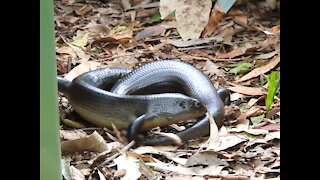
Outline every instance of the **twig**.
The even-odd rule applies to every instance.
[[[135,143],[134,139],[133,141],[132,141],[124,147],[118,152],[113,155],[105,160],[101,165],[105,165],[114,159],[118,157],[118,156],[126,151],[132,147]]]

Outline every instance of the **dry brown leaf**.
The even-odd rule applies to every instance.
[[[219,36],[213,36],[215,37],[206,38],[202,38],[194,40],[182,41],[184,40],[176,40],[172,39],[166,40],[169,43],[177,47],[186,47],[190,46],[195,45],[206,43],[208,43],[214,41],[220,42],[224,39]],[[161,40],[162,43],[164,40]]]
[[[233,19],[234,22],[242,26],[247,27],[248,23],[248,18],[241,10],[237,9],[231,9],[228,13],[228,15],[230,15],[234,16]]]
[[[177,5],[176,8],[176,12],[177,30],[183,40],[185,41],[189,39],[194,40],[199,38],[201,34],[201,33],[207,24],[209,18],[210,10],[212,6],[212,1],[210,0],[200,0],[202,1],[194,0],[179,0]]]
[[[178,147],[176,146],[141,146],[133,150],[135,153],[139,154],[143,154],[147,153],[154,154],[162,155],[168,159],[180,164],[184,166],[187,161],[187,159],[185,158],[180,158],[178,153],[174,153],[169,151],[174,151],[178,149]],[[155,161],[157,160],[153,158],[154,162]]]
[[[215,3],[215,4],[211,11],[211,15],[210,16],[207,24],[204,29],[202,34],[203,37],[207,37],[213,34],[217,28],[218,25],[225,13],[219,10],[219,3]]]
[[[186,166],[188,167],[196,165],[208,165],[217,166],[222,165],[227,166],[228,164],[227,162],[223,161],[219,158],[218,157],[216,152],[210,151],[205,151],[197,153],[193,154],[190,158],[189,157],[185,165]]]
[[[101,24],[97,24],[95,25],[89,26],[88,29],[90,32],[97,33],[103,33],[108,34],[110,32],[110,28],[108,26]]]
[[[246,52],[244,52],[240,49],[235,49],[227,53],[216,53],[216,57],[219,58],[224,58],[222,59],[227,58],[231,58],[242,55]]]
[[[64,152],[76,152],[91,151],[98,152],[106,150],[107,146],[107,145],[104,139],[98,132],[94,131],[91,135],[87,136],[86,137],[73,140],[65,141],[61,143],[61,151]]]
[[[68,15],[66,16],[58,16],[58,19],[63,22],[71,23],[72,24],[77,22],[80,18],[73,16]]]
[[[216,64],[211,61],[204,61],[206,62],[201,62],[195,65],[197,66],[195,67],[202,68],[207,71],[208,71],[210,75],[216,75],[222,77],[227,75],[221,70],[217,68],[219,68]]]
[[[79,130],[75,129],[77,130],[60,130],[60,136],[66,140],[73,140],[86,137],[87,135],[85,131],[84,133],[84,131],[80,129]]]
[[[280,130],[280,124],[278,123],[266,123],[265,125],[257,127],[253,127],[256,129],[264,129],[269,131],[273,131]]]
[[[97,62],[91,61],[88,61],[84,62],[72,69],[64,78],[69,79],[67,80],[71,81],[78,76],[86,72],[94,70],[98,68],[101,64]]]
[[[161,15],[161,19],[164,19],[174,11],[178,5],[178,1],[180,0],[160,0],[159,9],[159,11]]]
[[[124,169],[120,169],[114,172],[114,176],[115,178],[119,178],[123,177],[126,173],[126,170]]]
[[[165,171],[175,172],[180,174],[189,175],[187,174],[196,175],[210,175],[214,176],[220,174],[224,166],[209,166],[204,168],[202,167],[191,167],[187,168],[182,166],[176,166],[170,163],[170,164],[159,162],[155,163],[146,163],[146,165],[153,166],[156,168],[154,169],[167,170]]]
[[[216,57],[219,58],[232,58],[242,55],[246,54],[250,54],[251,52],[257,48],[257,46],[255,46],[250,43],[246,43],[244,46],[236,49],[231,50],[230,52],[224,53],[219,53],[221,52],[216,53]]]
[[[262,95],[266,93],[263,88],[257,87],[252,87],[240,86],[236,86],[234,87],[230,87],[226,88],[232,91],[235,92],[242,94],[256,96]]]
[[[155,161],[152,156],[148,155],[145,155],[139,154],[135,152],[126,152],[127,155],[134,157],[138,159],[140,159],[144,161],[145,162],[155,162]]]
[[[138,33],[136,36],[136,38],[143,38],[155,36],[159,35],[164,32],[166,28],[161,25],[154,25],[156,26],[151,26],[146,28]]]
[[[223,38],[223,43],[226,44],[233,45],[231,41],[232,41],[232,38],[233,36],[236,32],[234,28],[232,27],[228,27],[230,28],[227,28],[221,32],[218,36],[219,36]]]
[[[81,16],[91,11],[92,10],[92,6],[90,5],[85,5],[81,7],[75,9],[76,14],[80,15]]]
[[[239,121],[242,121],[246,119],[251,116],[253,116],[253,114],[254,114],[260,110],[260,108],[258,107],[252,106],[254,107],[252,107],[247,111],[241,114],[239,118]]]
[[[92,46],[103,43],[108,42],[108,43],[117,44],[124,44],[128,42],[132,39],[133,29],[133,24],[132,24],[126,28],[127,29],[121,31],[115,30],[112,32],[111,32],[109,36],[97,39],[92,42],[91,45]]]
[[[245,136],[232,134],[228,134],[228,135],[221,136],[219,137],[220,141],[221,142],[219,146],[216,146],[209,150],[218,151],[219,151],[227,149],[236,145],[240,143],[244,142],[248,140]]]
[[[240,78],[239,80],[235,81],[236,82],[240,82],[245,81],[254,77],[256,77],[269,71],[275,67],[280,61],[280,55],[279,55],[275,57],[269,62],[269,63],[265,65],[254,69],[250,72]]]
[[[69,54],[71,57],[76,58],[77,56],[77,55],[73,49],[74,48],[72,48],[69,46],[64,46],[56,48],[56,52],[62,54]]]

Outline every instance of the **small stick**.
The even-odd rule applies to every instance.
[[[124,147],[118,152],[113,155],[105,160],[101,165],[105,165],[114,159],[118,157],[118,156],[126,151],[132,147],[135,143],[134,139],[133,141],[132,141]]]

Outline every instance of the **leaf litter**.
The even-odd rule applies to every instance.
[[[226,124],[218,131],[211,122],[213,131],[210,136],[191,140],[179,146],[141,146],[133,149],[131,143],[126,142],[126,131],[114,129],[98,128],[81,120],[67,102],[59,101],[60,112],[64,112],[61,121],[61,130],[63,173],[64,179],[127,179],[142,179],[242,179],[280,179],[280,91],[276,91],[278,87],[276,77],[269,79],[271,72],[280,72],[280,36],[279,1],[237,1],[228,6],[210,1],[189,1],[181,0],[169,1],[165,0],[155,1],[138,0],[108,1],[75,1],[55,0],[55,20],[57,68],[58,74],[71,80],[81,74],[98,68],[119,67],[132,69],[139,65],[156,60],[165,59],[181,60],[192,64],[209,76],[216,88],[226,87],[231,91],[231,105],[226,107]],[[147,133],[169,134],[180,130],[169,126],[154,129]],[[78,128],[64,124],[70,121],[82,123]],[[179,126],[189,128],[194,120],[186,123],[180,123]]]

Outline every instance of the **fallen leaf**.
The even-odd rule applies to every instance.
[[[116,171],[115,170],[114,176],[115,178],[119,178],[123,177],[126,173],[126,170],[124,169],[120,169]]]
[[[72,176],[70,171],[70,167],[71,157],[69,156],[62,156],[61,159],[61,172],[63,176],[66,180],[72,180]]]
[[[97,24],[95,25],[89,26],[88,29],[89,32],[98,33],[104,34],[102,33],[108,34],[110,32],[110,28],[108,26],[101,24]]]
[[[211,61],[204,61],[206,62],[201,62],[195,65],[197,66],[195,67],[202,68],[206,71],[208,71],[210,75],[216,75],[222,77],[227,75],[221,70],[217,68],[219,68],[216,64]]]
[[[270,119],[271,118],[276,114],[279,112],[280,112],[280,107],[273,107],[275,108],[271,108],[268,112],[267,111],[266,118]]]
[[[88,37],[89,33],[84,33],[83,35],[79,37],[75,37],[73,41],[71,42],[70,43],[70,44],[83,48],[88,44]]]
[[[202,1],[194,0],[179,0],[177,5],[176,8],[176,12],[177,30],[183,40],[185,41],[189,39],[194,40],[199,38],[208,21],[211,7],[212,7],[212,1],[210,0],[200,0]]]
[[[263,88],[257,87],[252,87],[240,86],[236,86],[234,87],[230,87],[226,88],[232,91],[235,92],[242,94],[256,96],[262,95],[266,93]]]
[[[91,56],[90,54],[86,54],[82,48],[72,45],[69,46],[75,51],[77,55],[80,59],[79,61],[81,62],[85,62],[89,60]]]
[[[168,159],[180,164],[184,166],[187,161],[187,159],[185,158],[181,158],[180,159],[179,154],[171,152],[169,151],[174,151],[179,147],[175,146],[141,146],[133,150],[135,153],[140,154],[150,153],[151,154],[156,154],[161,155]]]
[[[221,165],[226,166],[229,164],[225,161],[223,161],[216,155],[219,155],[215,152],[211,151],[205,151],[197,153],[193,154],[190,158],[189,157],[185,165],[186,166],[188,167],[196,165],[206,165],[219,166]]]
[[[255,59],[267,59],[271,58],[277,54],[278,54],[278,50],[276,50],[268,53],[255,55],[251,58]]]
[[[223,42],[225,44],[233,45],[232,44],[232,38],[233,36],[236,32],[234,28],[232,27],[228,27],[230,28],[227,28],[221,32],[218,36],[222,37],[223,39],[222,43]],[[238,56],[237,54],[236,56]]]
[[[252,106],[260,100],[256,98],[252,98],[248,101],[248,105],[251,107]]]
[[[247,27],[248,23],[248,18],[241,10],[237,9],[231,9],[228,13],[228,15],[232,15],[233,17],[233,21],[238,24],[242,26]]]
[[[126,174],[119,179],[123,180],[134,180],[138,179],[141,175],[142,174],[139,170],[139,160],[133,157],[124,155],[120,155],[119,157],[113,160],[114,162],[115,163],[116,163],[118,171],[119,170],[124,169],[126,173],[124,173]]]
[[[221,142],[219,146],[216,146],[211,150],[215,151],[219,151],[224,150],[239,144],[248,140],[245,136],[229,134],[228,135],[222,136],[219,137],[220,142]]]
[[[106,144],[106,150],[98,154],[93,158],[87,161],[86,163],[91,166],[94,162],[103,158],[107,155],[107,154],[117,152],[118,152],[120,148],[121,149],[123,148],[123,144],[119,143],[121,142],[115,141],[116,142],[111,142]]]
[[[269,141],[275,139],[280,139],[280,131],[274,131],[276,132],[271,132],[267,133],[264,139],[267,141]]]
[[[69,54],[71,57],[76,58],[77,56],[77,55],[73,49],[72,47],[68,46],[61,46],[63,47],[56,48],[56,52],[62,54]]]
[[[72,177],[72,180],[85,180],[85,177],[82,172],[73,166],[70,166],[70,173]]]
[[[219,131],[214,119],[209,111],[208,110],[208,114],[210,121],[210,136],[209,136],[207,149],[213,149],[218,146],[219,146],[220,142],[221,143],[219,139]]]
[[[106,180],[105,176],[101,173],[99,169],[97,169],[98,174],[99,178],[99,180]]]
[[[86,72],[87,72],[97,69],[101,64],[97,62],[91,61],[87,61],[85,62],[84,62],[77,66],[72,69],[64,78],[69,79],[67,80],[71,81],[78,76]]]
[[[75,129],[76,130],[60,130],[60,135],[63,139],[68,140],[73,140],[86,137],[87,135],[87,133],[80,129],[79,130]]]
[[[221,58],[223,59],[227,58],[231,58],[239,56],[244,54],[246,52],[244,52],[240,49],[235,49],[227,53],[216,53],[217,58]]]
[[[163,26],[159,25],[154,25],[156,26],[151,26],[146,28],[138,33],[136,36],[136,38],[143,38],[155,36],[159,35],[165,31],[165,28]]]
[[[175,10],[178,5],[179,0],[160,0],[159,7],[159,11],[161,15],[161,19],[164,19],[174,11],[175,11]]]
[[[255,125],[261,122],[261,120],[262,122],[265,116],[266,115],[262,114],[258,116],[254,116],[250,118],[251,121],[253,125]]]
[[[188,41],[180,40],[175,40],[171,39],[167,40],[167,42],[177,47],[186,47],[190,46],[195,45],[206,43],[208,43],[214,41],[221,42],[223,39],[219,36],[213,36],[215,37],[203,38],[202,38],[194,40],[186,40]],[[163,41],[162,39],[161,43]]]
[[[220,10],[219,3],[215,3],[213,9],[212,7],[210,18],[209,16],[208,22],[205,27],[202,34],[203,37],[207,37],[213,34],[217,28],[218,25],[225,13]]]
[[[265,135],[269,133],[269,131],[264,129],[248,129],[247,127],[241,126],[237,126],[239,127],[232,128],[228,131],[231,132],[245,132],[249,134],[257,136],[258,135]]]
[[[77,22],[80,18],[73,16],[68,15],[66,16],[60,16],[62,17],[58,19],[61,20],[63,22],[65,22],[73,24]]]
[[[242,63],[236,67],[229,70],[228,73],[238,74],[242,74],[247,72],[251,69],[252,65],[251,63]]]
[[[81,138],[78,139],[61,142],[61,151],[64,152],[78,152],[89,151],[100,152],[106,150],[107,145],[104,139],[98,132],[94,131],[91,135]]]
[[[269,131],[273,131],[280,130],[280,124],[278,123],[266,123],[268,124],[259,127],[256,129],[264,129]]]
[[[232,93],[230,96],[230,100],[233,101],[235,101],[243,97],[245,95],[238,93]]]
[[[127,26],[118,26],[111,31],[109,36],[100,38],[95,40],[91,43],[91,47],[95,46],[95,45],[108,42],[108,43],[117,44],[124,44],[128,42],[132,39],[133,31],[134,24],[132,23]]]
[[[139,169],[139,171],[147,178],[145,179],[151,180],[155,180],[159,179],[147,165],[140,159],[138,159]]]
[[[90,5],[84,5],[84,6],[76,8],[75,10],[76,14],[80,15],[81,16],[91,11],[92,10],[92,6]]]
[[[255,113],[261,109],[257,107],[252,106],[254,107],[252,107],[248,110],[242,113],[239,118],[239,121],[244,120],[247,118],[251,116]]]
[[[246,44],[242,47],[234,49],[229,52],[225,53],[219,53],[221,52],[216,53],[216,58],[223,58],[221,59],[228,58],[232,58],[242,55],[248,54],[252,54],[253,50],[257,49],[258,45],[254,45],[250,43],[244,43]]]
[[[128,0],[122,0],[120,1],[122,6],[125,11],[126,11],[131,8],[131,2]]]
[[[234,81],[236,82],[240,82],[245,81],[254,77],[256,77],[269,71],[275,67],[280,61],[280,57],[279,55],[275,57],[269,62],[269,63],[265,65],[254,69],[250,72],[247,74],[243,76],[238,80]]]
[[[146,163],[146,165],[155,167],[157,170],[157,168],[159,169],[177,173],[187,175],[189,174],[194,175],[212,175],[212,176],[220,174],[222,170],[225,166],[210,166],[210,165],[204,168],[202,167],[190,167],[188,168],[180,166],[176,166],[172,164],[158,162],[156,163]]]
[[[80,59],[80,62],[84,62],[90,59],[91,55],[85,53],[84,51],[84,47],[78,46],[75,45],[70,43],[71,42],[67,42],[67,40],[62,36],[60,36],[67,45],[72,48],[72,49],[77,55]],[[79,42],[82,41],[83,44],[83,41],[88,41],[86,40],[80,39]]]

